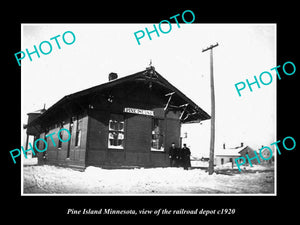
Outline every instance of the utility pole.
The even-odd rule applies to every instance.
[[[214,170],[214,152],[215,134],[215,99],[214,86],[213,67],[213,48],[218,46],[218,43],[214,44],[216,45],[212,45],[201,51],[204,52],[208,50],[210,50],[210,77],[211,95],[211,130],[210,149],[209,166],[208,169],[209,175],[213,174]]]

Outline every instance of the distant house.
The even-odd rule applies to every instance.
[[[220,166],[225,164],[228,163],[232,163],[232,168],[235,163],[235,159],[241,157],[242,157],[246,158],[246,154],[248,154],[249,158],[251,158],[255,157],[255,155],[254,150],[250,147],[248,146],[244,146],[244,144],[242,142],[241,145],[237,147],[233,148],[225,148],[225,144],[223,144],[223,148],[216,151],[215,154],[215,164],[216,166]],[[257,164],[259,163],[256,158],[251,161],[252,164]],[[248,164],[248,159],[247,162],[245,165]]]
[[[260,150],[257,151],[257,155],[258,155],[260,159],[260,163],[263,164],[272,164],[270,163],[274,162],[274,152],[272,152],[272,156],[270,157],[271,154],[269,150],[265,148],[260,152],[262,153],[259,153]],[[265,159],[270,159],[268,160],[263,160]]]
[[[220,166],[228,163],[232,163],[232,166],[235,162],[235,159],[242,156],[241,155],[239,152],[244,149],[245,147],[242,149],[241,148],[235,149],[222,149],[216,152],[215,155],[215,159],[214,161],[216,166]]]

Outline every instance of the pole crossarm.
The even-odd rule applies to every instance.
[[[202,49],[202,52],[204,52],[218,46],[218,43],[214,44],[216,45],[211,45],[205,49]]]

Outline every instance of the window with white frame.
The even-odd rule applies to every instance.
[[[153,151],[164,151],[164,144],[163,125],[163,121],[162,119],[154,118],[152,120],[152,132],[151,149]]]
[[[63,140],[63,132],[65,131],[61,131],[59,134],[58,143],[58,149],[61,149],[62,147],[62,141],[60,140]],[[61,125],[60,128],[61,129],[64,127]]]
[[[71,123],[72,130],[75,125],[75,147],[79,147],[81,143],[81,133],[82,119],[80,115],[76,115],[71,118],[72,124]]]
[[[112,114],[110,115],[109,126],[108,147],[111,148],[119,149],[123,149],[124,147],[124,115]]]

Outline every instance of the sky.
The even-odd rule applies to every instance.
[[[27,56],[22,60],[21,73],[22,79],[21,111],[22,125],[27,123],[27,113],[40,109],[46,104],[46,109],[65,96],[81,90],[107,82],[109,72],[116,72],[120,78],[144,70],[152,59],[152,64],[159,73],[209,114],[211,113],[210,82],[210,58],[209,51],[202,53],[203,49],[217,42],[219,46],[214,49],[214,80],[215,88],[216,124],[215,149],[222,148],[223,142],[228,147],[236,147],[242,142],[256,150],[263,145],[268,146],[276,140],[276,78],[275,71],[270,71],[276,65],[276,24],[185,24],[181,22],[179,28],[172,22],[172,30],[166,34],[160,33],[159,38],[155,33],[151,33],[152,41],[146,36],[140,40],[139,46],[133,34],[139,30],[152,29],[154,24],[22,24],[22,37],[21,50],[34,51],[33,45],[39,46],[42,41],[49,41],[52,45],[52,52],[47,55],[40,54],[40,59],[36,54],[32,54],[32,62]],[[200,156],[207,156],[209,151],[210,133],[210,119],[199,123],[182,126],[182,133],[187,132],[187,138],[183,140],[191,149],[193,155]],[[254,76],[258,77],[264,71],[268,71],[273,75],[273,81],[270,85],[252,86],[253,93],[247,88],[241,92],[242,96],[238,95],[234,85],[239,82],[254,81]],[[67,31],[72,31],[75,35],[76,39],[73,44],[67,45],[62,41],[61,35]],[[61,49],[57,48],[55,41],[49,39],[61,34],[58,39]],[[45,52],[48,46],[43,45]],[[66,35],[67,42],[71,38]]]

